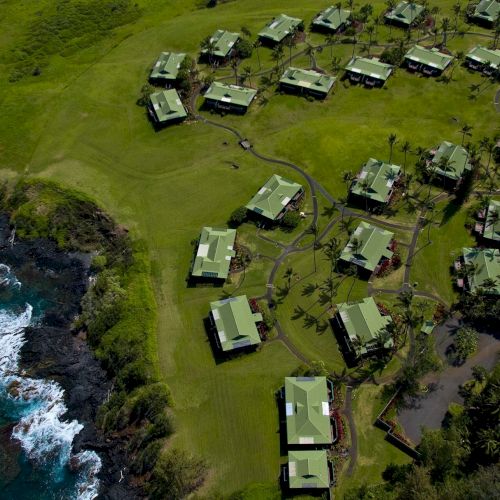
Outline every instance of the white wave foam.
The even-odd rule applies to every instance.
[[[18,404],[23,415],[13,430],[12,437],[18,440],[29,458],[40,464],[54,466],[55,480],[62,478],[63,468],[73,461],[79,463],[76,497],[80,500],[91,500],[97,496],[99,484],[97,475],[101,467],[101,460],[94,451],[84,451],[72,456],[72,443],[76,435],[84,428],[77,420],[67,421],[61,418],[68,411],[64,401],[64,391],[58,383],[53,381],[32,379],[19,372],[19,361],[21,349],[25,342],[24,329],[31,324],[33,308],[27,303],[22,313],[0,309],[0,388],[10,400]],[[8,267],[0,263],[0,283],[7,283],[1,279],[9,274],[9,285],[17,287],[21,286]]]
[[[19,282],[15,276],[11,271],[11,269],[9,266],[0,263],[0,287],[12,287],[21,288],[21,282]]]

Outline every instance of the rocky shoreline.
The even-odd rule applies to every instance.
[[[85,428],[74,438],[73,449],[75,453],[85,450],[92,450],[98,453],[103,467],[98,475],[100,483],[99,498],[114,499],[133,499],[143,497],[141,490],[128,483],[126,472],[129,466],[124,443],[118,438],[105,438],[96,427],[95,423],[98,410],[112,389],[112,383],[86,343],[84,334],[75,335],[71,331],[71,322],[80,309],[80,303],[88,284],[90,256],[73,254],[60,251],[54,242],[46,240],[10,241],[11,231],[6,216],[0,216],[0,261],[12,267],[20,281],[39,288],[46,301],[45,313],[41,324],[25,329],[26,342],[21,351],[21,366],[31,378],[51,379],[59,383],[65,392],[65,403],[68,409],[65,419],[77,419]],[[20,452],[16,443],[8,443],[5,438],[10,434],[6,426],[0,429],[0,451],[11,456]],[[3,460],[11,464],[15,462],[4,456]],[[15,474],[15,467],[10,467],[11,473]]]

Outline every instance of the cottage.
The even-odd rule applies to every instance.
[[[473,293],[480,291],[485,294],[492,295],[500,295],[500,279],[497,277],[500,276],[500,250],[496,249],[470,248],[463,248],[462,259],[462,264],[466,272],[465,280],[463,282],[463,288]],[[460,286],[461,283],[456,283]]]
[[[187,117],[187,113],[175,88],[163,91],[157,92],[150,95],[150,103],[148,107],[149,113],[156,124],[161,125],[171,124],[182,121]]]
[[[393,71],[393,66],[382,62],[377,58],[368,58],[355,56],[350,60],[345,69],[346,71],[346,75],[352,83],[363,83],[369,87],[382,87]]]
[[[150,81],[153,83],[166,84],[173,85],[177,79],[180,67],[186,56],[184,53],[162,52],[160,55],[153,68],[150,75]]]
[[[383,261],[392,258],[393,252],[390,248],[394,237],[394,233],[377,227],[363,221],[352,234],[348,243],[340,255],[340,259],[343,263],[350,264],[355,264],[363,272],[368,276],[372,273],[378,270]]]
[[[329,466],[326,450],[292,450],[288,452],[287,477],[285,480],[291,490],[302,489],[327,489],[333,484],[333,470]]]
[[[393,340],[388,330],[389,326],[392,322],[392,318],[381,314],[373,298],[370,297],[354,303],[346,303],[338,304],[337,309],[337,313],[332,320],[334,327],[338,328],[345,341],[348,351],[356,358],[362,357],[384,349],[390,349],[393,345]]]
[[[500,245],[500,201],[492,200],[489,205],[487,211],[482,235],[485,239]]]
[[[285,377],[285,406],[287,437],[287,445],[327,445],[333,443],[333,436],[330,415],[330,403],[332,399],[329,393],[333,394],[333,388],[330,382],[324,377]]]
[[[208,58],[215,58],[221,61],[229,59],[235,46],[239,39],[239,33],[234,33],[223,30],[217,30],[209,40],[210,47],[206,47],[201,50],[202,55]]]
[[[248,210],[261,217],[270,221],[276,222],[280,221],[289,210],[300,200],[304,193],[304,189],[301,185],[275,174],[274,174],[254,196],[246,206]]]
[[[317,15],[312,22],[312,26],[315,30],[330,33],[337,33],[342,31],[351,24],[350,17],[351,19],[351,11],[343,9],[339,6],[330,6]]]
[[[209,107],[219,110],[233,112],[241,114],[245,113],[256,95],[257,91],[251,88],[238,86],[219,82],[213,82],[205,94],[205,104]]]
[[[191,276],[198,277],[225,280],[229,273],[231,259],[235,256],[234,245],[236,234],[236,230],[232,229],[221,229],[209,227],[203,227],[198,244],[197,251],[192,267]]]
[[[472,20],[478,24],[488,27],[493,27],[500,16],[500,2],[497,0],[481,0],[476,6],[474,12],[472,16]]]
[[[296,93],[309,95],[323,100],[328,94],[332,88],[335,82],[336,78],[311,70],[307,70],[289,67],[282,76],[280,80],[280,89],[291,92]]]
[[[431,151],[431,157],[427,162],[427,170],[430,174],[438,177],[440,182],[444,184],[451,184],[454,188],[463,180],[464,176],[472,170],[472,166],[469,160],[469,154],[465,148],[446,141],[445,141],[436,149]]]
[[[247,297],[243,296],[234,297],[210,303],[211,311],[209,317],[210,322],[213,329],[216,343],[218,348],[224,352],[252,346],[257,346],[261,341],[256,324],[261,322],[264,319],[260,313],[253,313],[250,307]]]
[[[258,35],[261,41],[269,45],[275,45],[282,42],[284,39],[293,34],[303,26],[303,21],[300,19],[291,17],[284,14],[280,14],[269,23],[266,26]]]
[[[401,1],[403,2],[398,3],[394,9],[386,13],[384,17],[386,23],[393,24],[403,28],[409,28],[417,23],[423,15],[425,10],[424,6],[418,4],[414,2]]]
[[[350,191],[351,196],[358,199],[363,199],[365,203],[377,206],[377,205],[389,203],[392,196],[395,183],[399,180],[401,167],[385,163],[376,159],[370,158],[364,166],[359,174],[351,186]]]
[[[466,63],[469,68],[475,71],[479,71],[488,76],[495,74],[500,75],[500,49],[490,49],[478,45],[471,50],[466,56]]]
[[[436,48],[428,49],[416,44],[405,55],[405,64],[408,69],[412,71],[417,71],[427,76],[440,76],[446,68],[453,62],[453,56],[443,53]]]

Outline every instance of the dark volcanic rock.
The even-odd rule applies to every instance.
[[[20,468],[18,460],[21,450],[19,443],[11,439],[13,424],[10,424],[0,428],[0,489],[6,484],[14,480],[20,471]]]

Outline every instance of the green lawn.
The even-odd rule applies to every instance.
[[[155,133],[143,109],[135,104],[152,64],[161,50],[183,50],[195,57],[201,40],[219,27],[238,31],[245,24],[254,34],[272,17],[282,11],[310,20],[316,12],[328,4],[307,0],[292,5],[284,0],[257,1],[229,2],[210,10],[198,8],[197,0],[138,0],[143,16],[134,24],[123,26],[95,45],[65,57],[55,55],[40,76],[8,83],[14,49],[21,47],[21,35],[49,1],[30,3],[6,0],[0,4],[0,64],[0,178],[14,178],[20,174],[54,179],[90,194],[136,237],[145,240],[150,250],[159,312],[158,343],[161,370],[171,387],[176,403],[177,443],[204,456],[212,468],[207,488],[227,494],[252,482],[274,482],[278,474],[279,454],[276,407],[272,393],[299,363],[283,345],[274,342],[257,353],[216,365],[201,321],[208,312],[208,302],[236,289],[251,296],[263,295],[272,261],[255,258],[242,281],[222,288],[187,288],[186,281],[193,250],[190,243],[205,225],[223,226],[234,209],[247,202],[273,172],[305,184],[297,173],[258,160],[241,149],[229,133],[200,123],[187,123]],[[358,169],[369,156],[388,160],[387,135],[395,131],[400,141],[407,139],[415,146],[432,146],[444,139],[460,141],[459,129],[464,122],[474,125],[473,140],[498,130],[498,116],[492,107],[493,87],[486,88],[475,101],[468,100],[470,84],[482,82],[481,76],[457,68],[453,82],[447,85],[398,70],[384,90],[368,90],[339,83],[333,95],[323,102],[311,102],[297,97],[270,93],[267,105],[254,104],[246,116],[206,116],[239,129],[260,152],[300,164],[338,199],[346,194],[341,172]],[[460,212],[431,234],[436,244],[423,250],[416,258],[412,277],[424,289],[434,289],[450,300],[452,296],[446,265],[468,240]],[[311,314],[320,315],[324,310],[301,296],[302,283],[297,283],[276,312],[287,334],[309,359],[323,359],[331,369],[340,370],[343,364],[330,328],[319,334],[291,317],[296,304],[312,305]],[[364,478],[376,481],[388,460],[401,459],[394,448],[387,449],[381,432],[367,427],[369,419],[360,406],[361,463],[350,484],[358,484]],[[274,258],[279,254],[276,246],[255,238],[255,226],[243,225],[240,238],[255,252]],[[312,251],[291,256],[279,271],[278,286],[288,265],[304,277],[312,270]],[[478,37],[450,38],[449,48],[463,50],[477,43]],[[292,241],[299,231],[289,234],[277,230],[267,236],[285,243]],[[350,298],[362,298],[366,293],[366,282],[356,281]],[[331,52],[327,49],[317,56],[319,65],[329,69]],[[308,280],[322,281],[326,264],[318,254],[318,272]],[[351,47],[336,46],[332,52],[346,61],[350,56]],[[262,64],[269,68],[270,50],[263,48],[259,51]],[[339,299],[346,299],[351,283],[350,277],[339,290]],[[415,215],[402,212],[394,219],[410,224]],[[396,145],[393,161],[401,163],[404,157]],[[330,215],[320,216],[320,231],[327,225]],[[443,13],[455,0],[438,2]],[[294,64],[308,66],[308,58],[302,55]],[[318,196],[320,209],[329,208],[325,198]],[[379,40],[388,35],[388,29],[380,27]],[[256,53],[248,64],[258,69]],[[381,12],[384,1],[375,1],[375,9]],[[314,34],[310,40],[320,44],[322,37]],[[413,170],[414,157],[409,156],[408,169]],[[306,211],[311,209],[311,197],[307,197]],[[380,448],[383,459],[378,460],[375,450]],[[216,76],[232,73],[222,69]]]

